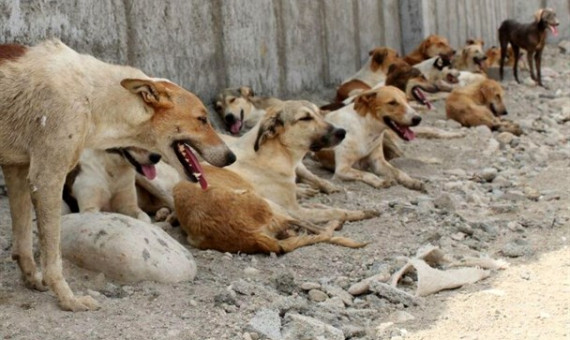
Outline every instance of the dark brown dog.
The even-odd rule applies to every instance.
[[[542,52],[546,42],[546,29],[549,28],[555,36],[559,33],[557,27],[559,23],[556,17],[556,13],[550,8],[538,10],[535,14],[535,21],[527,24],[523,24],[511,19],[503,21],[498,31],[501,48],[500,73],[501,81],[503,78],[503,70],[507,53],[507,47],[510,42],[513,49],[514,55],[514,60],[513,73],[516,80],[519,83],[517,66],[520,55],[520,48],[527,50],[527,56],[531,78],[536,81],[538,85],[543,86],[541,78],[541,62]],[[533,57],[536,64],[537,75],[534,74]]]

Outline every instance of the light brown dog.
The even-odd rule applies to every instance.
[[[337,90],[336,102],[341,102],[350,97],[367,90],[384,81],[386,77],[389,68],[391,64],[400,59],[398,53],[393,49],[385,47],[379,47],[369,51],[369,56],[370,56],[365,64],[356,74],[344,81],[340,87]]]
[[[500,48],[496,46],[493,46],[486,51],[487,60],[485,60],[485,68],[494,67],[500,67],[500,52],[501,54]],[[513,50],[510,44],[507,49],[507,54],[505,62],[505,65],[509,67],[513,67],[515,59]],[[520,54],[519,67],[523,70],[528,70],[529,66],[525,58],[524,60],[525,52],[520,50]]]
[[[498,82],[490,79],[487,79],[452,91],[446,102],[446,113],[448,119],[452,119],[467,127],[486,125],[492,130],[503,131],[507,131],[517,135],[522,134],[522,131],[518,125],[514,123],[500,118],[508,113],[503,100],[504,96],[504,90]]]
[[[408,64],[413,65],[417,64],[425,60],[438,56],[442,56],[446,57],[450,59],[456,52],[451,48],[447,39],[438,35],[431,35],[424,39],[420,45],[412,52],[403,58]]]
[[[136,68],[108,64],[87,55],[78,54],[60,41],[51,40],[32,47],[13,45],[0,45],[0,161],[8,189],[13,231],[13,258],[18,262],[25,285],[31,289],[46,290],[46,284],[55,294],[63,310],[79,311],[98,308],[96,301],[89,296],[75,297],[63,276],[60,248],[60,231],[61,195],[67,173],[75,167],[84,148],[103,149],[118,147],[136,147],[160,154],[186,178],[204,183],[197,171],[194,152],[197,152],[209,162],[218,166],[225,166],[235,161],[235,156],[216,134],[208,121],[206,108],[196,96],[167,80],[151,78]],[[43,275],[37,271],[32,248],[32,204],[36,211]]]
[[[461,51],[455,55],[452,61],[452,67],[458,70],[463,71],[468,71],[474,73],[480,73],[484,71],[485,64],[484,64],[487,57],[483,49],[482,39],[476,41],[471,39],[467,41],[467,45],[463,47]]]
[[[181,227],[187,234],[187,240],[194,247],[201,249],[212,249],[225,252],[262,253],[285,253],[304,246],[324,242],[355,248],[361,247],[365,245],[343,237],[333,237],[333,232],[342,223],[333,221],[323,228],[308,222],[291,218],[275,204],[265,199],[255,191],[255,187],[231,170],[205,166],[204,171],[210,184],[206,191],[202,191],[197,185],[187,182],[181,182],[173,189],[176,211]],[[300,228],[316,234],[313,235],[295,233]]]

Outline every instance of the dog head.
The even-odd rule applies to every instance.
[[[291,151],[299,152],[303,155],[309,151],[319,151],[324,148],[328,148],[336,146],[344,139],[346,132],[344,129],[337,128],[333,125],[325,121],[324,117],[317,106],[307,101],[287,101],[269,108],[266,114],[258,124],[259,126],[257,137],[254,144],[254,150],[257,152],[263,145],[271,140],[277,141]]]
[[[459,79],[460,73],[459,71],[450,67],[446,67],[442,70],[441,75],[441,79],[450,84],[457,84],[459,83]]]
[[[550,29],[553,35],[556,36],[558,35],[558,28],[559,22],[557,18],[556,14],[552,8],[543,8],[545,9],[540,9],[535,12],[534,17],[536,23],[541,23]]]
[[[466,40],[466,46],[473,45],[479,45],[482,49],[484,46],[484,40],[483,40],[479,38],[470,38]]]
[[[371,70],[374,72],[381,70],[385,74],[386,74],[390,65],[400,58],[398,54],[395,50],[385,47],[379,47],[370,51],[369,54],[371,61]]]
[[[239,88],[225,89],[216,97],[215,105],[215,109],[222,119],[228,131],[235,135],[241,131],[245,121],[247,120],[254,109],[254,106],[250,99],[255,95],[251,87],[243,86]]]
[[[392,130],[401,138],[405,140],[410,141],[415,138],[415,134],[409,127],[416,126],[421,122],[421,118],[416,112],[408,103],[404,92],[393,86],[385,86],[378,89],[366,92],[360,95],[355,99],[354,106],[354,110],[362,116],[371,115],[371,117]]]
[[[433,68],[438,70],[441,71],[446,67],[452,66],[451,65],[451,60],[446,56],[439,55],[435,60],[433,64]]]
[[[128,147],[124,148],[114,148],[105,150],[109,153],[116,154],[120,156],[133,166],[138,173],[144,176],[150,180],[154,179],[156,176],[156,170],[155,165],[159,162],[161,158],[160,154],[150,152],[144,149],[136,147]]]
[[[447,39],[438,35],[430,35],[424,40],[423,40],[418,49],[421,54],[427,59],[438,56],[444,56],[450,59],[455,54],[455,50],[451,48]]]
[[[468,71],[477,73],[482,71],[484,67],[484,63],[487,57],[483,50],[481,45],[475,44],[471,44],[466,46],[462,49],[460,58],[462,59],[464,65],[466,65]]]
[[[438,91],[437,87],[426,79],[422,72],[415,68],[404,62],[400,62],[391,65],[384,85],[393,86],[405,92],[408,99],[415,100],[431,109],[431,104],[427,99],[423,91],[432,93]]]
[[[212,165],[223,167],[231,164],[236,160],[236,156],[219,137],[210,124],[205,106],[195,95],[173,83],[160,79],[123,79],[120,84],[126,89],[139,98],[148,113],[148,117],[142,124],[148,124],[148,132],[143,136],[139,136],[141,143],[149,149],[158,151],[167,163],[174,167],[181,175],[194,182],[199,182],[204,189],[208,186],[203,174],[202,169],[196,156],[196,152]]]
[[[478,85],[480,93],[482,103],[490,109],[494,115],[498,117],[509,114],[503,101],[504,97],[504,91],[500,84],[496,81],[491,79],[486,79]]]

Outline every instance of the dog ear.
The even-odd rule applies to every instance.
[[[243,86],[239,88],[239,91],[242,96],[247,98],[255,96],[254,92],[252,88],[248,86]]]
[[[475,44],[475,40],[473,39],[467,39],[466,41],[466,45],[473,45]]]
[[[172,106],[172,101],[171,103],[170,97],[166,90],[164,86],[152,80],[148,79],[123,79],[120,84],[126,89],[130,91],[131,93],[139,95],[146,104],[155,108],[162,107],[168,107]]]
[[[535,22],[539,23],[542,19],[542,15],[545,10],[546,9],[540,9],[536,11],[534,15]]]
[[[482,96],[486,102],[490,102],[494,97],[495,93],[495,90],[493,86],[486,81],[481,84],[479,89]]]
[[[367,112],[361,110],[369,107],[371,102],[376,98],[377,94],[376,92],[365,92],[356,97],[354,101],[354,110],[357,112]]]
[[[257,152],[262,144],[269,139],[275,138],[277,136],[284,124],[283,120],[281,118],[281,111],[279,111],[272,113],[267,114],[261,122],[259,128],[258,132],[257,137],[254,144],[254,151]]]
[[[376,64],[381,65],[384,61],[387,55],[387,51],[381,51],[383,52],[378,52],[373,54],[373,59]]]
[[[219,99],[214,101],[214,107],[216,111],[216,112],[221,113],[221,112],[223,108],[222,103]]]

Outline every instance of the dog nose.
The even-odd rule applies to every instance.
[[[231,113],[230,113],[226,115],[224,119],[225,119],[225,121],[229,124],[233,124],[235,121],[235,116]]]
[[[457,54],[456,53],[456,50],[452,50],[451,53],[453,55]]]
[[[225,166],[228,166],[234,163],[236,160],[237,159],[235,154],[233,152],[229,152],[226,156]]]
[[[506,110],[504,110],[503,115],[508,115],[508,111]]]
[[[412,126],[416,126],[419,125],[422,119],[420,116],[414,116],[412,119]]]
[[[337,129],[334,133],[335,138],[340,139],[338,140],[343,140],[345,138],[346,134],[346,130],[341,128],[342,129]]]
[[[161,155],[152,153],[151,155],[150,153],[149,159],[151,162],[155,164],[159,162],[161,158]]]

